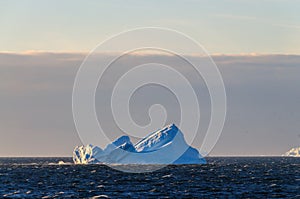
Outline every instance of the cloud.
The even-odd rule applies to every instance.
[[[250,21],[255,20],[259,19],[258,18],[253,16],[240,15],[226,14],[216,14],[212,16],[215,16],[213,17],[224,18],[238,20],[249,20],[247,21],[252,20]]]
[[[70,155],[74,146],[81,143],[75,129],[72,117],[71,97],[73,84],[76,73],[86,54],[67,52],[63,53],[41,52],[11,53],[3,51],[0,55],[0,91],[1,95],[0,114],[0,156],[17,155]],[[228,97],[228,111],[226,124],[220,140],[213,151],[212,155],[279,155],[299,143],[299,124],[298,120],[300,116],[300,81],[299,77],[300,71],[300,55],[278,54],[259,54],[211,55],[218,66],[223,77]],[[203,120],[207,123],[209,104],[209,99],[203,81],[196,77],[193,70],[177,60],[172,56],[161,54],[134,54],[121,60],[114,67],[110,72],[114,74],[120,74],[127,65],[153,61],[166,63],[179,70],[191,80],[203,104]],[[99,54],[99,60],[94,59],[95,63],[103,58],[110,58],[114,54]],[[202,134],[195,142],[196,147],[201,143]],[[146,100],[142,98],[148,106],[153,99]],[[202,59],[194,55],[189,56],[193,58]],[[143,107],[142,101],[136,104]],[[156,100],[164,100],[164,96]],[[114,78],[107,78],[111,82]]]
[[[288,28],[297,29],[295,30],[300,30],[300,25],[292,24],[284,23],[280,23],[282,24],[273,24],[280,27]]]

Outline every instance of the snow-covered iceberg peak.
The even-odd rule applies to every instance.
[[[139,152],[143,151],[144,152],[150,151],[159,150],[159,148],[163,147],[170,143],[174,138],[176,135],[178,131],[178,129],[176,125],[175,124],[171,124],[149,135],[143,139],[138,142],[135,146],[136,151]]]
[[[95,147],[91,145],[76,147],[73,153],[73,159],[75,164],[88,164],[93,163],[116,164],[201,164],[206,163],[205,159],[200,154],[198,150],[188,145],[185,140],[183,133],[179,130],[175,124],[171,124],[161,129],[150,134],[133,145],[128,136],[122,136],[110,144],[108,144],[104,150],[100,149],[99,147]]]
[[[126,151],[135,151],[135,149],[128,136],[122,136],[120,137],[110,144],[106,146],[105,150],[104,148],[104,153],[109,153],[118,148],[122,149]]]
[[[296,147],[291,149],[282,156],[300,157],[300,147]]]

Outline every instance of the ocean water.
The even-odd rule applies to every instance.
[[[58,165],[58,161],[71,162],[71,158],[0,158],[0,198],[159,198],[274,198],[300,198],[300,158],[272,157],[250,157],[244,158],[230,157],[222,158],[207,158],[208,164],[204,165],[171,165],[157,171],[149,173],[131,174],[133,173],[124,173],[104,165],[75,165],[71,164],[63,165]]]

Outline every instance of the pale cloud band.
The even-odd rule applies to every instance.
[[[71,100],[73,82],[77,71],[86,54],[69,52],[63,53],[39,52],[13,53],[3,52],[0,55],[0,91],[1,95],[0,130],[1,139],[0,144],[0,156],[40,155],[65,156],[70,155],[74,146],[80,144],[72,119]],[[212,152],[212,155],[279,155],[299,143],[299,122],[298,124],[300,101],[299,79],[300,69],[300,56],[279,54],[273,55],[259,54],[216,55],[212,56],[219,68],[224,79],[228,100],[228,110],[227,119],[223,133],[218,143]],[[172,61],[172,56],[148,53],[148,54],[134,54],[126,61],[131,62],[138,56],[148,60],[155,59],[160,59],[176,66]],[[192,79],[192,84],[201,91],[205,86]],[[193,71],[183,68],[184,74],[192,76]],[[198,96],[203,97],[205,110],[205,103],[209,103],[205,98],[205,94],[199,92]],[[201,136],[194,143],[197,147],[201,142]],[[110,53],[105,53],[98,56],[110,57]],[[207,119],[204,113],[203,122]]]

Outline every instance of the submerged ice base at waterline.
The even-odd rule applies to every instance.
[[[99,147],[91,145],[76,147],[73,152],[73,160],[75,164],[94,164],[98,163],[109,164],[205,164],[206,160],[201,155],[198,150],[188,145],[185,140],[182,132],[177,128],[175,124],[170,124],[162,129],[150,134],[133,145],[128,136],[122,136],[110,144],[103,150]]]

